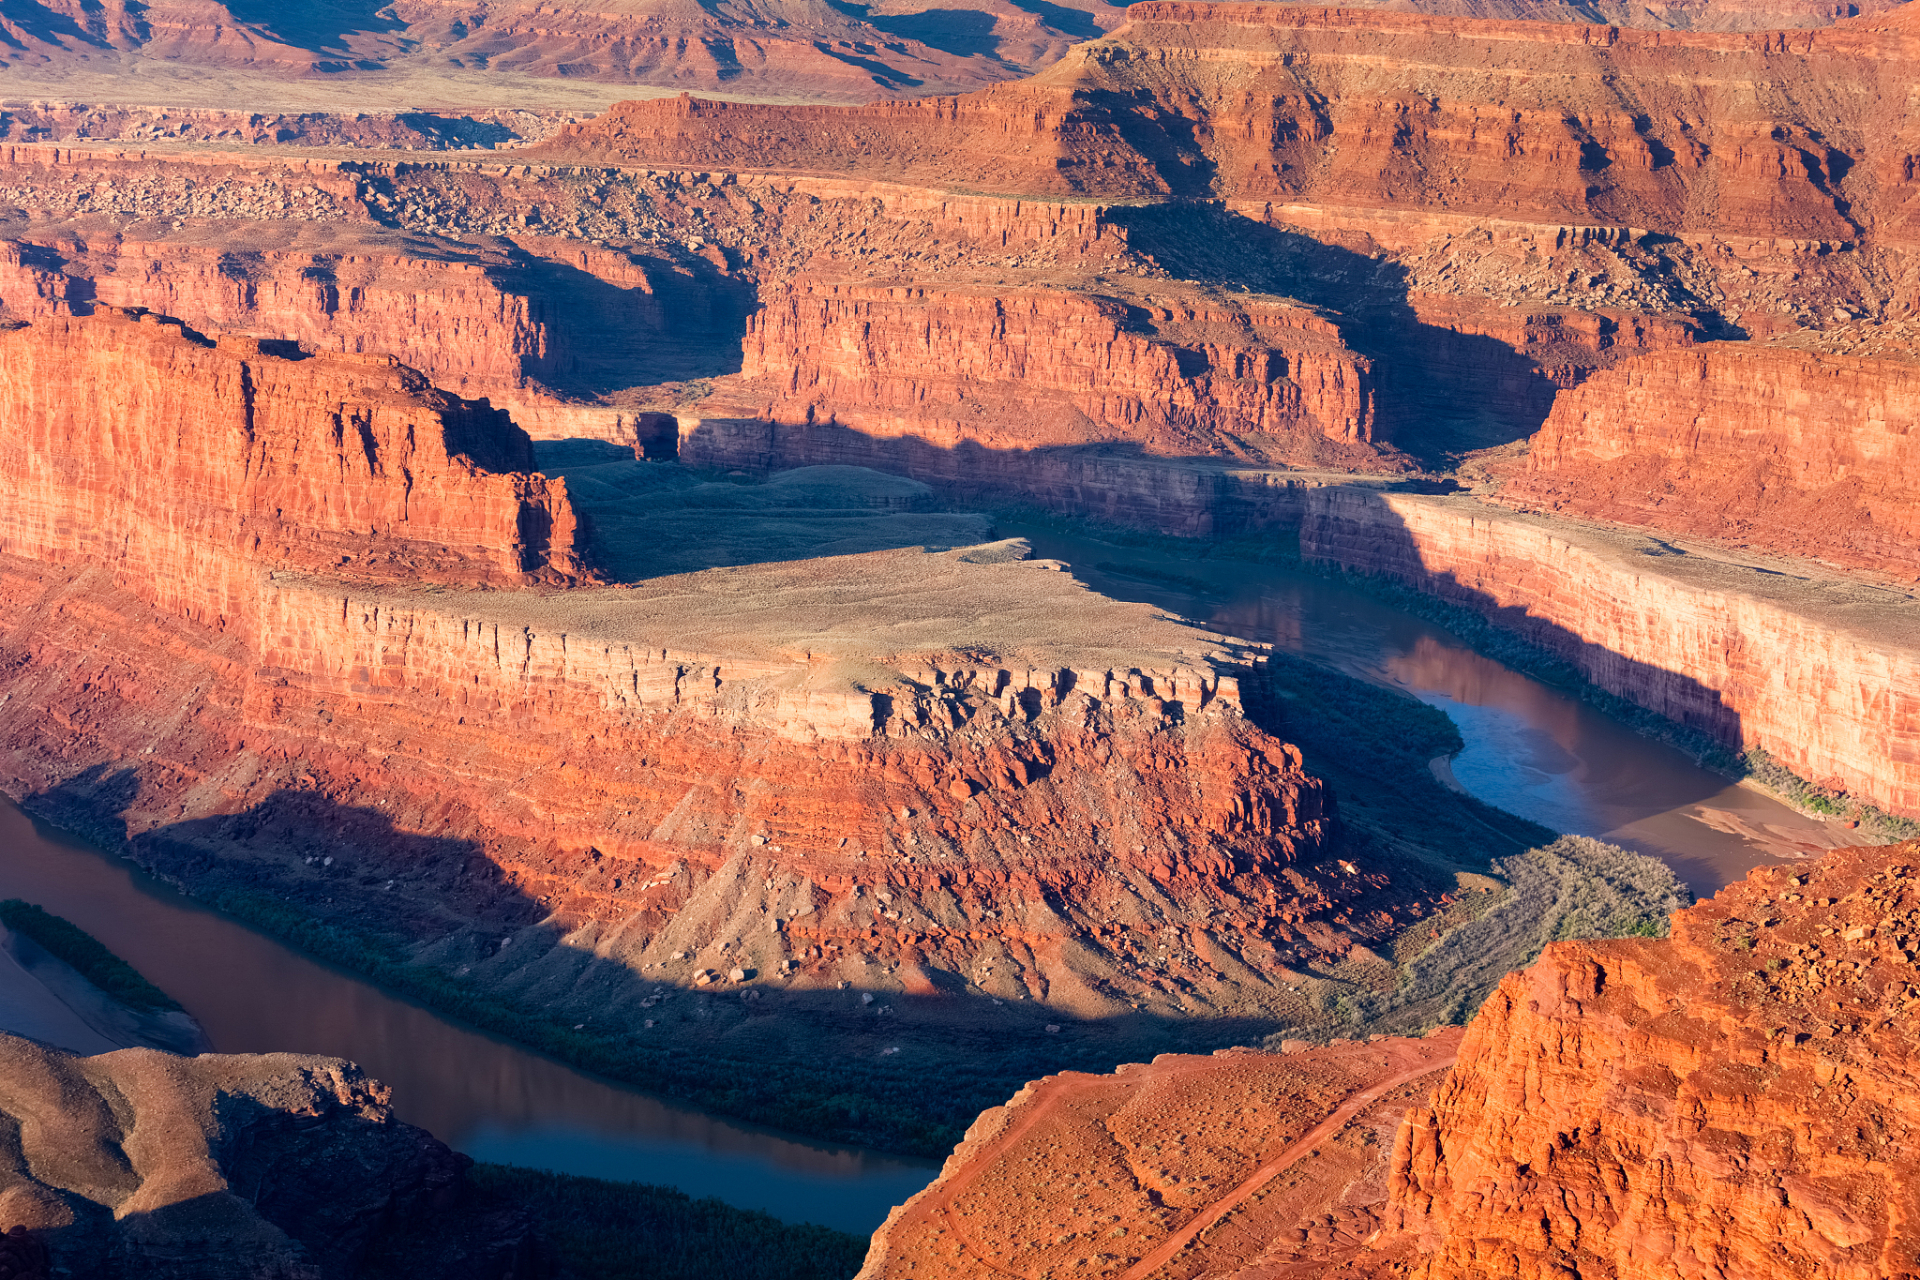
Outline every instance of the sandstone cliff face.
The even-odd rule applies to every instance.
[[[0,1217],[31,1229],[50,1252],[55,1274],[113,1279],[143,1277],[207,1280],[347,1280],[375,1262],[423,1276],[501,1280],[540,1272],[524,1213],[481,1205],[462,1185],[466,1160],[423,1131],[392,1119],[386,1089],[344,1061],[286,1054],[179,1057],[141,1048],[78,1059],[9,1035],[0,1035],[0,1113],[7,1117],[7,1172],[0,1176]]]
[[[103,315],[87,319],[49,319],[0,334],[0,411],[11,426],[0,467],[7,509],[0,544],[7,552],[73,565],[102,564],[164,606],[212,623],[248,608],[253,576],[268,570],[321,570],[349,577],[398,575],[459,584],[574,580],[581,572],[564,485],[530,474],[530,444],[500,412],[445,395],[387,357],[287,359],[263,353],[257,339],[209,341],[153,316]]]
[[[712,347],[730,342],[740,288],[697,278],[665,259],[534,235],[489,246],[451,245],[357,229],[291,224],[250,227],[240,248],[225,226],[147,238],[129,236],[106,219],[88,218],[0,243],[0,305],[15,319],[87,313],[96,305],[156,311],[201,329],[295,342],[309,351],[392,356],[457,394],[505,405],[537,426],[542,413],[631,382],[667,381],[728,366],[730,353]]]
[[[556,133],[541,155],[670,165],[852,173],[1007,192],[1135,197],[1178,193],[1263,203],[1282,222],[1294,208],[1487,216],[1529,224],[1626,226],[1728,237],[1906,243],[1910,178],[1902,123],[1888,127],[1873,102],[1904,97],[1911,57],[1906,18],[1888,17],[1881,27],[1788,34],[1649,33],[1569,24],[1502,22],[1288,6],[1165,3],[1136,4],[1124,29],[1082,45],[1032,80],[963,97],[847,108],[795,108],[667,101],[622,104],[600,119]],[[1634,82],[1637,107],[1619,107],[1606,85]],[[1696,74],[1705,59],[1726,70],[1726,78]]]
[[[1900,812],[1920,812],[1920,665],[1911,602],[1897,594],[1816,581],[1771,568],[1689,554],[1656,540],[1513,515],[1470,499],[1438,499],[1331,488],[1311,492],[1301,537],[1304,554],[1354,570],[1390,577],[1479,611],[1566,660],[1600,688],[1741,748],[1761,747],[1799,774]]]
[[[1152,159],[1130,144],[1122,117],[1108,107],[1081,104],[1071,95],[1024,82],[977,94],[843,107],[777,106],[682,98],[620,103],[593,121],[564,128],[528,153],[544,162],[643,163],[676,168],[709,168],[854,177],[1032,196],[1091,195],[1129,197],[1165,195],[1172,188]]]
[[[994,450],[1124,440],[1151,453],[1313,455],[1316,436],[1335,447],[1369,443],[1374,413],[1370,363],[1344,347],[1337,326],[1308,309],[1273,301],[1239,305],[1179,296],[1132,299],[1057,292],[872,285],[803,280],[762,291],[763,308],[748,322],[742,377],[766,379],[770,400],[757,416],[778,421],[829,419],[878,436],[914,435],[948,449],[964,441]]]
[[[1913,1275],[1920,1188],[1911,1176],[1915,974],[1911,939],[1920,908],[1913,863],[1920,848],[1834,851],[1801,875],[1769,868],[1675,918],[1671,940],[1555,944],[1533,969],[1509,977],[1469,1028],[1458,1061],[1426,1114],[1413,1116],[1398,1138],[1393,1179],[1397,1224],[1425,1256],[1406,1267],[1413,1276],[1547,1275],[1888,1277]]]
[[[1532,967],[1507,976],[1463,1033],[1448,1027],[1422,1041],[1382,1039],[1270,1055],[1244,1051],[1204,1059],[1167,1056],[1105,1076],[1066,1074],[1038,1081],[976,1123],[932,1187],[893,1213],[876,1237],[863,1276],[971,1276],[1068,1270],[1088,1276],[1477,1280],[1485,1276],[1719,1280],[1750,1276],[1905,1277],[1915,1274],[1912,1008],[1920,997],[1913,945],[1920,909],[1919,844],[1835,851],[1807,869],[1766,868],[1674,918],[1670,938],[1551,943]]]
[[[1860,359],[1765,345],[1717,343],[1695,349],[1642,356],[1599,375],[1561,398],[1501,492],[1501,500],[1521,508],[1615,521],[1920,579],[1920,442],[1910,430],[1920,402],[1920,369],[1906,359]]]

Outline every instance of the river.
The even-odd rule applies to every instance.
[[[477,1158],[630,1181],[661,1183],[775,1214],[864,1234],[935,1175],[935,1164],[816,1144],[718,1119],[597,1080],[518,1046],[459,1026],[295,952],[173,892],[130,865],[42,825],[9,804],[0,808],[0,896],[25,898],[78,923],[184,1005],[220,1052],[308,1052],[350,1058],[393,1087],[396,1112]],[[1469,745],[1451,764],[1456,782],[1484,799],[1558,830],[1605,838],[1666,859],[1697,892],[1706,893],[1783,852],[1818,851],[1848,836],[1695,766],[1683,753],[1637,735],[1576,700],[1475,653],[1445,630],[1330,581],[1265,567],[1189,561],[1021,528],[1041,554],[1074,561],[1078,575],[1117,597],[1142,600],[1414,694],[1451,714]],[[1206,579],[1210,585],[1192,590],[1094,567],[1106,563]]]
[[[1839,824],[1805,816],[1751,786],[1740,785],[1701,767],[1679,749],[1651,740],[1582,701],[1474,651],[1445,629],[1327,577],[1268,566],[1178,558],[1161,551],[1117,546],[1017,525],[1001,531],[1030,539],[1039,555],[1069,561],[1077,576],[1112,597],[1152,603],[1226,633],[1261,642],[1375,683],[1399,688],[1446,712],[1459,728],[1467,747],[1449,763],[1453,781],[1487,802],[1561,832],[1597,837],[1661,859],[1698,895],[1709,895],[1757,866],[1809,856],[1868,838]],[[1192,587],[1140,576],[1140,572],[1193,580]]]

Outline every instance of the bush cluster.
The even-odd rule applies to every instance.
[[[130,1008],[144,1012],[171,1012],[182,1007],[109,949],[74,924],[22,899],[0,900],[0,923],[28,938],[71,967],[111,998]]]
[[[573,1280],[847,1280],[860,1269],[868,1244],[864,1239],[824,1227],[786,1223],[763,1213],[739,1209],[712,1198],[696,1199],[668,1187],[621,1183],[494,1164],[478,1164],[468,1171],[468,1181],[480,1191],[528,1209],[562,1276]]]

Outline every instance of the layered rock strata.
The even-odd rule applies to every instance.
[[[540,140],[563,124],[578,123],[583,117],[568,111],[500,109],[467,113],[397,112],[343,114],[328,112],[259,112],[210,107],[177,107],[39,101],[8,105],[0,115],[0,142],[114,141],[147,142],[176,141],[257,146],[293,145],[439,151],[490,148]]]
[[[1477,611],[1565,660],[1600,688],[1740,749],[1760,747],[1800,775],[1898,812],[1920,813],[1920,653],[1915,601],[1905,593],[1808,575],[1803,564],[1738,558],[1629,533],[1517,515],[1479,501],[1330,488],[1309,492],[1301,539],[1303,555],[1361,573],[1382,575]]]
[[[1674,918],[1670,938],[1552,943],[1533,967],[1508,976],[1464,1032],[1269,1054],[1160,1059],[1107,1076],[1063,1075],[1038,1082],[976,1124],[933,1186],[894,1213],[876,1237],[863,1276],[1037,1274],[1046,1268],[1134,1280],[1175,1275],[1401,1277],[1564,1276],[1904,1276],[1912,1273],[1915,1185],[1908,1114],[1917,1086],[1910,1010],[1920,997],[1911,937],[1920,914],[1919,845],[1834,851],[1809,869],[1766,868]]]
[[[111,314],[84,319],[50,319],[0,332],[0,414],[10,425],[0,466],[5,508],[0,551],[69,566],[102,565],[164,607],[213,624],[248,611],[256,578],[269,571],[323,570],[346,578],[395,577],[471,585],[573,581],[585,571],[574,544],[576,522],[563,485],[531,473],[531,445],[501,411],[446,395],[388,356],[287,358],[266,353],[256,338],[207,339],[153,315]]]
[[[697,272],[670,259],[532,235],[490,245],[452,244],[374,230],[285,222],[247,227],[244,248],[235,247],[230,224],[134,236],[108,219],[94,217],[25,232],[0,244],[0,306],[14,320],[86,313],[99,305],[155,311],[198,328],[297,344],[309,352],[393,356],[455,393],[504,405],[535,430],[573,415],[595,425],[579,434],[616,434],[633,426],[633,412],[580,401],[608,389],[698,376],[739,365],[725,353],[747,304],[744,289],[696,258]]]
[[[791,515],[729,510],[735,533],[767,523],[763,552],[628,588],[496,589],[578,578],[566,482],[482,467],[522,462],[528,443],[495,411],[443,395],[390,361],[263,356],[256,340],[210,342],[154,317],[53,318],[0,336],[15,448],[5,457],[8,698],[0,706],[0,774],[41,813],[130,844],[147,865],[232,908],[283,923],[289,910],[448,990],[577,1025],[579,1052],[622,1055],[675,1088],[674,1056],[808,1064],[830,1049],[906,1074],[978,1050],[986,1079],[1056,1051],[1105,1056],[1101,1038],[1163,1037],[1194,1012],[1271,1027],[1316,1019],[1289,966],[1335,963],[1429,908],[1422,890],[1336,856],[1333,800],[1299,755],[1242,714],[1236,688],[1260,656],[1253,648],[1097,595],[1015,543],[937,553],[911,548],[792,561]],[[761,1113],[848,1087],[778,1079]],[[720,977],[741,999],[656,1009]],[[1082,1019],[1094,1032],[1044,1033],[1044,1019]],[[739,1049],[764,1030],[792,1047]],[[820,537],[845,540],[847,522],[827,519]]]
[[[1869,94],[1818,92],[1784,98],[1789,85],[1872,84],[1898,95],[1911,59],[1901,10],[1874,27],[1778,35],[1651,34],[1605,27],[1490,21],[1287,6],[1167,3],[1135,4],[1123,29],[1082,45],[1034,79],[965,96],[850,108],[793,108],[670,100],[623,104],[590,123],[561,130],[542,150],[547,156],[702,167],[847,172],[1034,195],[1205,195],[1272,206],[1476,215],[1523,223],[1643,227],[1671,233],[1848,241],[1869,225],[1880,240],[1905,242],[1903,129],[1885,129]],[[1609,106],[1613,81],[1636,84],[1637,109]],[[1710,57],[1732,78],[1702,79],[1693,69]],[[1750,84],[1779,85],[1782,94],[1748,95]]]
[[[365,96],[384,106],[402,108],[419,101],[422,84],[445,72],[450,83],[438,92],[477,94],[492,102],[509,95],[539,101],[552,96],[540,83],[558,78],[860,101],[874,96],[969,88],[1018,75],[1054,60],[1071,42],[1116,24],[1120,9],[1098,0],[1036,14],[1000,0],[974,0],[967,8],[926,10],[896,3],[854,13],[771,0],[726,13],[607,0],[590,7],[495,0],[480,5],[410,0],[377,15],[344,9],[261,11],[244,5],[182,0],[78,6],[58,0],[26,0],[2,27],[9,63],[60,85],[74,73],[99,67],[141,68],[148,83],[220,70],[268,77],[350,75]],[[473,88],[474,71],[484,71],[492,84]]]
[[[762,307],[746,326],[742,378],[764,380],[768,401],[755,416],[777,422],[828,420],[874,436],[914,435],[932,445],[949,449],[963,441],[991,450],[1122,441],[1162,455],[1313,456],[1317,441],[1334,457],[1347,445],[1355,458],[1371,461],[1374,402],[1370,363],[1344,346],[1338,326],[1305,307],[1265,298],[1236,303],[1202,296],[1112,297],[1055,291],[872,285],[802,279],[761,293]]]
[[[1501,500],[1524,509],[1609,520],[1920,580],[1920,442],[1910,429],[1920,402],[1920,369],[1905,358],[1876,359],[1805,351],[1782,345],[1716,343],[1694,349],[1642,356],[1611,369],[1562,397],[1501,490]]]

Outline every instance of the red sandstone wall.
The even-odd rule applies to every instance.
[[[1724,1276],[1804,1276],[1832,1280],[1914,1276],[1920,1185],[1913,1177],[1912,936],[1920,919],[1913,864],[1920,847],[1835,851],[1802,875],[1772,867],[1675,918],[1671,940],[1552,944],[1536,966],[1508,977],[1469,1027],[1456,1064],[1426,1114],[1415,1113],[1400,1131],[1393,1194],[1401,1228],[1418,1243],[1409,1272],[1422,1278],[1601,1275],[1637,1280]]]
[[[1881,25],[1786,33],[1643,32],[1574,24],[1513,22],[1311,7],[1156,0],[1131,7],[1125,28],[1080,46],[1035,79],[959,97],[848,108],[786,107],[667,100],[622,104],[597,120],[559,132],[539,153],[547,158],[862,175],[988,191],[1109,197],[1205,195],[1320,210],[1490,217],[1537,224],[1618,226],[1765,239],[1911,241],[1920,126],[1877,104],[1905,101],[1914,63],[1910,23],[1896,12]],[[1633,85],[1630,108],[1612,87]]]
[[[529,298],[506,291],[485,265],[362,246],[286,250],[236,249],[220,243],[175,243],[108,238],[103,242],[57,241],[47,245],[16,242],[0,245],[0,300],[9,316],[29,320],[72,313],[75,302],[154,311],[207,331],[238,332],[298,342],[310,350],[394,356],[450,390],[471,396],[511,393],[548,359],[551,337]]]
[[[1067,95],[1034,90],[1025,82],[976,94],[849,107],[759,105],[681,98],[623,102],[587,124],[566,127],[528,154],[546,162],[645,163],[682,168],[748,170],[863,177],[974,190],[1040,195],[1147,196],[1165,194],[1170,187],[1153,162],[1130,145],[1113,111],[1071,103]]]
[[[1806,779],[1833,781],[1850,793],[1898,812],[1920,813],[1920,651],[1903,610],[1881,603],[1878,593],[1665,554],[1657,543],[1518,516],[1466,499],[1440,499],[1332,488],[1310,492],[1301,536],[1303,555],[1362,572],[1386,575],[1479,611],[1566,659],[1600,688],[1741,748],[1761,747]]]
[[[1374,411],[1370,362],[1343,346],[1337,327],[1304,308],[1258,304],[1242,308],[1172,297],[1143,299],[1140,305],[1061,291],[875,285],[804,280],[767,290],[746,334],[743,375],[770,383],[762,416],[785,421],[828,419],[877,435],[915,435],[944,448],[966,441],[996,450],[1123,439],[1156,453],[1199,455],[1241,452],[1229,440],[1282,456],[1313,453],[1315,436],[1339,448],[1370,442]]]
[[[1510,472],[1500,500],[1523,509],[1624,522],[1665,532],[1707,536],[1780,554],[1816,557],[1842,565],[1920,578],[1920,438],[1911,429],[1920,412],[1920,367],[1910,362],[1819,354],[1776,346],[1720,343],[1639,356],[1560,397],[1520,469]]]
[[[530,444],[502,413],[448,396],[386,357],[284,359],[262,355],[254,339],[196,340],[175,323],[109,314],[86,319],[54,318],[0,333],[0,419],[9,425],[0,449],[0,550],[71,564],[103,563],[168,607],[211,621],[244,610],[247,577],[264,569],[467,583],[569,579],[582,572],[574,547],[575,521],[562,484],[530,474]]]

